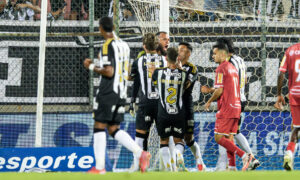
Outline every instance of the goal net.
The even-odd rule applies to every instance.
[[[203,106],[210,96],[200,93],[200,85],[206,85],[212,87],[214,80],[214,72],[217,66],[212,59],[212,47],[218,38],[223,37],[231,38],[235,46],[235,53],[244,58],[247,68],[247,79],[246,90],[247,104],[245,112],[243,113],[244,121],[241,127],[241,132],[246,136],[254,154],[261,162],[260,169],[271,170],[282,169],[283,155],[287,144],[291,126],[291,118],[288,106],[285,111],[279,112],[272,108],[276,100],[276,90],[278,71],[279,65],[286,49],[293,44],[299,42],[298,27],[300,22],[295,19],[298,15],[292,12],[294,5],[287,1],[249,1],[245,0],[241,1],[217,1],[195,0],[184,1],[178,0],[170,0],[170,6],[169,10],[170,18],[170,32],[171,46],[177,47],[178,43],[183,41],[191,43],[193,47],[193,51],[190,61],[198,67],[199,73],[199,78],[193,91],[196,127],[195,125],[195,139],[199,143],[205,164],[210,168],[216,167],[218,156],[218,147],[213,137],[213,132],[215,119],[216,103],[212,112],[203,112]],[[154,24],[152,19],[161,11],[167,11],[167,9],[159,8],[159,0],[130,0],[129,3],[131,4],[139,23],[137,28],[141,29],[141,33],[150,32],[157,33],[159,20],[158,18]],[[159,145],[157,135],[149,139],[150,150],[154,158],[153,163],[158,157],[157,153]],[[184,155],[186,164],[188,168],[196,168],[194,157],[187,146]],[[295,156],[295,169],[299,168],[298,149]],[[287,85],[284,88],[284,94],[287,94]],[[158,164],[153,164],[153,168],[158,168]],[[238,161],[238,167],[241,168],[241,161]],[[125,28],[127,24],[123,24]]]

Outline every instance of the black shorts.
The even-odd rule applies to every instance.
[[[138,111],[137,109],[136,122],[136,129],[142,130],[149,131],[151,126],[154,121],[156,121],[157,117],[157,104],[152,104],[154,105],[146,106],[139,106]]]
[[[157,128],[158,134],[160,137],[161,138],[167,138],[171,136],[174,136],[172,137],[183,139],[184,135],[185,127],[185,121],[184,112],[182,109],[178,114],[174,115],[171,115],[166,112],[165,111],[164,109],[160,110],[160,106],[158,109],[157,124]]]
[[[125,111],[124,104],[121,99],[115,104],[106,104],[102,102],[95,105],[95,109],[93,111],[93,116],[94,120],[98,122],[103,123],[110,125],[119,125],[124,119],[124,113]]]

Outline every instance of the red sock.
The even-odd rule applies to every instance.
[[[234,167],[236,166],[236,157],[234,153],[229,153],[231,152],[227,151],[227,155],[229,163],[229,166]]]
[[[289,142],[289,143],[286,150],[288,151],[289,149],[293,154],[295,150],[295,147],[296,143],[292,142]]]
[[[219,144],[225,148],[231,153],[235,154],[236,153],[239,157],[243,158],[241,157],[246,153],[239,148],[232,142],[224,137],[222,137],[220,141],[217,143]]]

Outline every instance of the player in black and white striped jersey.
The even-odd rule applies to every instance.
[[[240,87],[241,107],[242,114],[244,110],[247,103],[247,100],[245,94],[245,86],[247,82],[247,78],[246,73],[247,68],[246,66],[243,58],[235,54],[233,42],[232,43],[231,39],[225,38],[220,38],[217,40],[217,44],[226,44],[228,48],[229,51],[228,56],[229,54],[228,61],[233,64],[238,71],[240,83]],[[235,134],[234,138],[236,141],[245,152],[253,155],[252,151],[247,140],[244,135],[240,132],[240,128],[243,120],[243,118],[241,115],[239,122],[239,128],[236,135]],[[227,159],[227,154],[228,153],[224,152],[221,154],[220,152],[220,157],[218,161],[218,162],[223,160],[222,159]],[[254,169],[258,166],[260,165],[258,160],[255,160],[252,167]],[[219,146],[219,149],[221,152],[223,147]],[[223,151],[227,151],[225,149],[225,147]]]
[[[167,58],[168,66],[164,68],[155,69],[152,77],[153,83],[157,86],[159,94],[158,110],[157,121],[157,128],[158,134],[161,138],[160,143],[160,153],[163,163],[164,167],[167,170],[172,171],[170,170],[176,171],[176,169],[173,169],[171,165],[171,156],[169,148],[169,137],[172,136],[174,137],[174,141],[176,145],[175,148],[177,156],[177,162],[180,169],[185,170],[183,156],[180,152],[182,152],[183,146],[182,147],[185,128],[185,110],[183,100],[183,95],[185,90],[191,85],[192,79],[188,76],[187,72],[183,70],[176,65],[178,53],[176,49],[170,47],[167,51]]]
[[[85,68],[97,73],[102,76],[101,77],[100,83],[94,103],[93,117],[95,121],[94,128],[94,140],[93,144],[96,163],[96,166],[91,169],[88,173],[103,174],[106,172],[105,167],[106,136],[105,128],[110,135],[129,150],[137,157],[140,159],[140,169],[144,172],[149,165],[150,153],[143,151],[134,141],[127,132],[120,130],[120,124],[124,118],[124,99],[126,96],[125,82],[124,63],[127,55],[129,58],[129,54],[125,51],[128,47],[125,42],[114,38],[113,31],[113,22],[111,18],[107,17],[102,17],[99,22],[99,29],[105,41],[99,53],[99,64],[95,65],[91,59],[85,59],[84,64]]]
[[[159,46],[159,42],[156,36],[152,33],[144,34],[143,41],[143,47],[146,51],[145,54],[138,58],[132,65],[130,78],[134,81],[133,83],[131,104],[130,111],[132,112],[134,109],[133,103],[135,103],[137,95],[139,94],[139,102],[138,109],[136,117],[136,135],[135,140],[138,145],[146,150],[148,149],[146,145],[151,125],[157,118],[157,105],[159,97],[158,91],[152,83],[152,74],[148,71],[149,67],[153,67],[158,68],[166,67],[167,63],[164,56],[157,54],[157,47]],[[138,158],[134,157],[134,164],[131,170],[135,172],[138,168]],[[140,88],[142,93],[138,93]]]

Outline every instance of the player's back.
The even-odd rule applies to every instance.
[[[112,77],[100,76],[100,82],[99,87],[97,92],[97,96],[98,100],[100,99],[104,102],[108,101],[110,102],[114,101],[114,102],[118,100],[118,98],[122,98],[122,99],[126,97],[125,75],[129,73],[125,73],[126,69],[124,66],[126,60],[129,56],[129,52],[130,51],[126,52],[128,46],[126,42],[119,40],[118,41],[113,38],[111,38],[106,40],[101,49],[99,53],[99,59],[100,57],[99,66],[101,68],[107,66],[112,66],[114,69],[114,74]]]
[[[157,84],[157,86],[159,93],[159,97],[160,101],[159,106],[163,108],[159,108],[159,113],[162,112],[166,112],[163,114],[175,115],[180,113],[183,108],[183,102],[182,98],[184,91],[184,85],[187,79],[187,74],[184,70],[178,69],[162,68],[154,71],[153,78],[154,84]]]
[[[217,75],[216,76],[215,84],[215,88],[223,88],[223,92],[221,96],[218,100],[218,107],[217,118],[240,118],[241,108],[240,95],[239,78],[237,69],[230,63],[226,61],[219,65],[216,71]]]
[[[137,60],[136,64],[137,68],[135,68],[138,72],[140,83],[142,93],[140,95],[140,105],[153,105],[151,104],[156,103],[159,98],[158,90],[155,87],[152,82],[152,75],[149,71],[148,68],[152,66],[155,66],[155,68],[161,68],[166,66],[167,65],[165,57],[157,54],[144,54]]]
[[[290,47],[286,50],[285,55],[281,63],[280,67],[280,71],[284,72],[288,71],[288,83],[290,100],[290,104],[293,105],[300,105],[300,43],[299,43]]]

